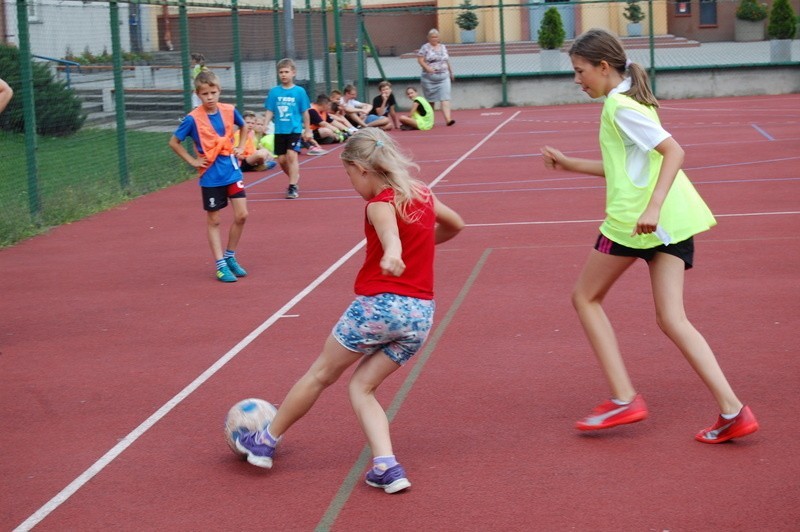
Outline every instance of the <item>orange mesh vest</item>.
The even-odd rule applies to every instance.
[[[244,145],[243,152],[244,156],[246,157],[256,152],[255,139],[255,135],[253,131],[250,131]]]
[[[202,106],[196,108],[188,114],[194,118],[196,124],[201,145],[205,158],[208,163],[207,168],[211,166],[218,156],[226,156],[233,153],[233,148],[234,106],[229,104],[218,103],[218,111],[221,115],[225,130],[224,136],[220,136],[214,128],[211,123],[207,113]],[[200,169],[199,174],[204,173],[205,169]]]
[[[247,157],[255,152],[256,150],[255,133],[251,130],[248,135],[243,148],[242,157]],[[238,145],[240,137],[240,131],[235,132],[233,140],[234,145]]]
[[[323,110],[316,104],[311,104],[311,108],[315,109],[322,119],[323,123],[328,121],[328,112],[324,110]],[[310,124],[310,129],[313,130],[317,130],[319,127],[319,125]]]

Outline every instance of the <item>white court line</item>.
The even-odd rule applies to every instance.
[[[507,226],[532,225],[545,225],[566,224],[589,223],[598,223],[604,221],[601,219],[585,219],[581,220],[560,220],[538,221],[509,222],[481,223],[466,224],[467,227],[484,227]],[[713,215],[718,218],[727,217],[771,216],[788,215],[795,215],[800,214],[800,211],[777,211],[773,212],[762,212],[740,213],[717,214]]]
[[[188,385],[143,422],[55,496],[41,507],[16,528],[14,532],[29,531],[62,504],[136,441],[140,437],[202,385],[246,347],[282,317],[289,317],[286,313],[315,289],[365,245],[367,240],[363,239],[276,312],[243,339]],[[521,112],[519,110],[500,124],[472,148],[460,157],[431,182],[429,186],[432,187],[447,175],[465,159],[491,138],[503,127]]]
[[[770,135],[762,128],[755,124],[751,124],[752,127],[768,140],[773,141],[776,139]]]

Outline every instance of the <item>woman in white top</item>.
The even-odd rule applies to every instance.
[[[455,121],[451,116],[450,102],[451,96],[451,83],[454,79],[454,74],[449,60],[449,56],[445,45],[440,43],[440,38],[438,30],[434,28],[429,31],[427,37],[428,41],[418,50],[417,59],[422,69],[421,84],[425,99],[433,105],[438,101],[447,126],[455,125]]]

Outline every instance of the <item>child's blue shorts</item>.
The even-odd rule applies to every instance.
[[[332,334],[342,346],[351,351],[370,355],[380,350],[384,351],[389,358],[398,364],[403,365],[421,348],[431,329],[435,307],[434,301],[387,293],[374,296],[358,296],[343,314],[333,329]]]

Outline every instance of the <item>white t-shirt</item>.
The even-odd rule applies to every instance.
[[[636,186],[644,186],[649,178],[649,152],[666,139],[671,136],[661,125],[642,114],[631,109],[619,108],[615,116],[615,122],[621,131],[626,151],[626,171]],[[627,77],[609,93],[611,94],[625,92],[631,88],[631,80]]]

